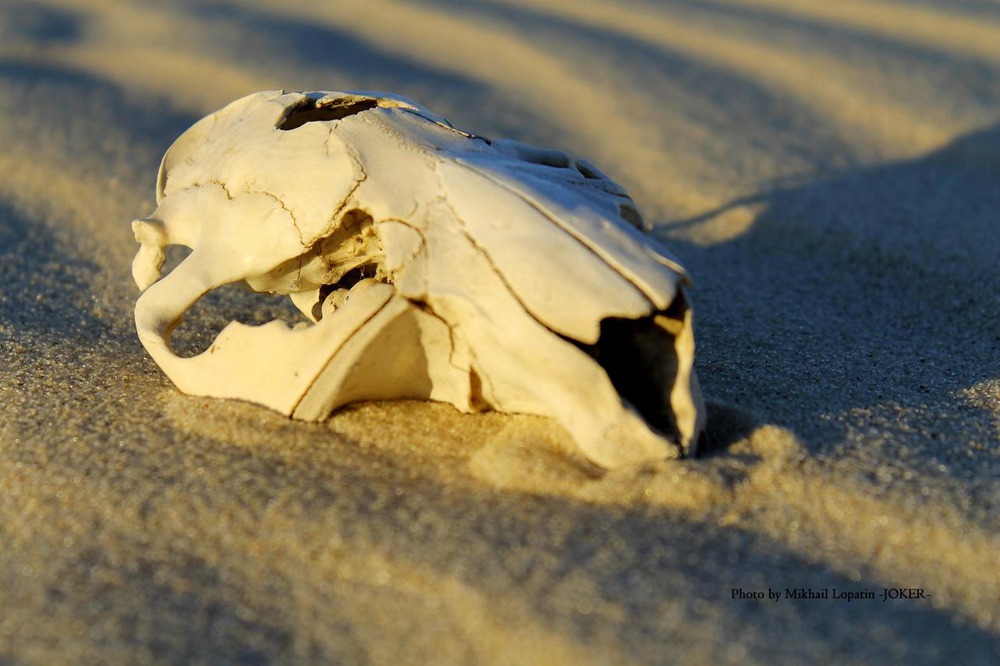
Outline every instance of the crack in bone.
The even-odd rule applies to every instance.
[[[331,141],[335,136],[335,132],[339,123],[333,122],[329,128],[327,137],[324,142],[324,146],[327,156],[330,157],[334,154],[331,148]]]
[[[279,206],[283,210],[288,213],[288,214],[292,220],[293,225],[299,230],[299,225],[293,210],[287,206],[283,200],[278,196],[266,190],[251,190],[246,192],[248,194],[261,194],[274,200]]]
[[[200,187],[204,185],[216,185],[220,187],[223,191],[228,199],[231,201],[235,200],[234,196],[223,181],[216,179],[210,179],[202,183],[197,183],[192,186],[195,187]]]
[[[463,219],[451,205],[444,193],[446,191],[435,164],[434,172],[439,181],[439,186],[442,193],[433,199],[432,203],[442,203],[451,214],[451,218],[458,222],[459,229],[476,251],[483,256],[493,271],[509,293],[528,316],[538,324],[551,332],[555,333],[552,329],[540,320],[529,308],[494,261],[490,254],[468,230]]]
[[[414,299],[407,298],[408,301],[423,312],[433,317],[443,323],[448,330],[449,338],[450,351],[448,360],[450,364],[458,370],[469,371],[473,370],[471,362],[473,356],[467,345],[463,345],[470,359],[470,364],[463,364],[455,361],[455,357],[459,349],[456,340],[456,330],[461,328],[460,324],[451,322],[436,313],[432,307],[427,302]]]
[[[353,181],[351,186],[339,205],[331,215],[328,221],[328,226],[327,230],[311,243],[307,243],[305,239],[302,235],[302,230],[299,229],[300,237],[303,247],[308,249],[312,244],[330,234],[335,227],[339,219],[350,204],[354,203],[355,207],[360,207],[354,200],[354,195],[360,187],[367,179],[367,174],[360,158],[350,147],[346,147],[346,151],[348,155],[354,163],[359,174]]]
[[[515,195],[581,244],[588,251],[596,256],[612,270],[635,287],[650,303],[655,310],[659,308],[647,294],[648,289],[644,288],[632,278],[625,274],[615,265],[610,256],[589,244],[583,235],[571,226],[562,223],[557,216],[552,214],[531,199],[522,195],[505,183],[499,180],[486,171],[482,170],[463,160],[458,160],[459,164],[482,176],[495,185]],[[664,263],[669,258],[663,257],[659,262],[677,274],[680,279],[687,276],[682,267],[671,261],[669,265]],[[605,225],[609,224],[605,220]]]
[[[411,252],[404,258],[399,267],[394,271],[399,274],[408,267],[426,248],[426,239],[423,233],[423,229],[411,223],[404,219],[396,218],[386,218],[375,223],[376,231],[379,226],[390,223],[395,223],[404,226],[418,234],[420,238],[420,242],[416,249]]]
[[[400,266],[392,271],[391,282],[397,285],[397,291],[401,290],[401,284],[409,284],[409,276],[415,272],[419,272],[418,278],[422,286],[419,290],[420,298],[416,299],[400,291],[402,295],[414,301],[425,299],[430,290],[430,280],[427,265],[427,239],[425,234],[426,220],[424,225],[420,226],[408,220],[396,218],[388,218],[376,224],[398,223],[415,232],[421,239],[416,249],[405,258]],[[423,262],[419,263],[422,257]]]

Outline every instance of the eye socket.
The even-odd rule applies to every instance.
[[[369,98],[346,98],[318,105],[316,100],[307,97],[301,104],[289,110],[276,127],[280,130],[293,130],[311,122],[339,120],[358,113],[378,107],[378,100]]]

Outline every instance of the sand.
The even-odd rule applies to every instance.
[[[1000,3],[995,0],[699,0],[488,0],[274,1],[2,0],[0,27],[0,665],[144,663],[549,664],[772,663],[998,663],[1000,650]],[[536,417],[459,414],[447,406],[408,402],[357,405],[320,424],[296,423],[256,406],[181,396],[146,355],[133,334],[130,221],[152,210],[155,172],[164,149],[194,120],[245,93],[269,88],[389,90],[415,98],[465,129],[564,149],[588,157],[629,189],[655,230],[693,275],[700,377],[710,405],[708,450],[701,458],[595,475],[556,424]],[[263,322],[275,305],[231,290],[195,311],[180,335],[195,347],[246,308]],[[896,588],[919,590],[902,598],[882,598]]]

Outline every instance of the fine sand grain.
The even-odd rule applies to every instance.
[[[995,0],[628,0],[346,0],[332,4],[305,0],[2,0],[0,18],[0,665],[144,663],[546,664],[775,663],[999,663],[1000,649],[1000,4]],[[152,210],[156,166],[169,143],[198,118],[243,94],[269,88],[390,90],[414,98],[466,129],[567,150],[588,157],[630,190],[658,236],[673,248],[693,275],[700,377],[710,403],[708,451],[700,458],[598,475],[575,453],[565,433],[545,419],[494,414],[463,416],[446,406],[408,402],[356,405],[319,424],[296,423],[259,407],[181,396],[140,348],[132,326],[131,220]],[[275,301],[228,289],[195,310],[178,333],[180,342],[197,348],[241,310],[260,323],[281,310]],[[881,599],[885,588],[919,589],[924,598]],[[796,587],[831,598],[787,599]]]

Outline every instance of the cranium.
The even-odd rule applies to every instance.
[[[404,398],[443,401],[464,412],[490,409],[555,417],[590,459],[604,468],[694,453],[705,413],[693,368],[694,347],[690,311],[682,291],[684,271],[669,253],[640,230],[641,219],[628,193],[591,165],[560,152],[466,134],[418,104],[391,94],[351,92],[275,92],[251,94],[194,124],[166,152],[158,174],[156,211],[131,225],[140,246],[132,271],[142,293],[134,309],[138,334],[146,350],[180,390],[188,394],[248,400],[303,420],[319,420],[351,401]],[[257,328],[230,322],[206,352],[184,359],[172,350],[169,336],[187,310],[208,291],[241,280],[257,291],[287,294],[310,324],[291,327],[278,320]],[[167,245],[185,245],[193,251],[160,280]]]

